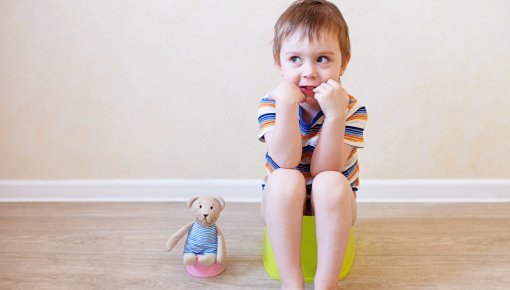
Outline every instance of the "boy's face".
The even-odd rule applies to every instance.
[[[322,83],[326,83],[330,79],[337,81],[343,73],[346,66],[342,70],[342,62],[341,53],[337,37],[332,33],[323,33],[320,37],[311,41],[308,37],[301,39],[301,31],[299,30],[285,38],[282,43],[280,53],[280,60],[276,62],[282,76],[286,80],[293,83],[300,88],[306,98],[305,102],[312,104],[317,104],[314,95],[313,89]]]

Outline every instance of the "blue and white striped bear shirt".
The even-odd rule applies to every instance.
[[[193,223],[188,235],[185,245],[184,249],[184,253],[192,253],[197,255],[210,254],[217,254],[217,232],[216,225],[205,227],[197,223]]]

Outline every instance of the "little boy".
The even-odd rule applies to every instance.
[[[267,144],[266,171],[261,216],[266,225],[280,275],[282,289],[304,289],[304,281],[300,260],[301,225],[303,215],[315,215],[318,250],[318,265],[314,281],[315,289],[337,289],[337,283],[344,257],[351,227],[356,220],[356,194],[359,182],[358,175],[357,148],[363,148],[363,132],[367,118],[366,109],[341,86],[340,80],[350,60],[350,44],[348,27],[341,13],[335,5],[325,0],[300,0],[293,3],[280,17],[275,26],[273,53],[275,63],[282,77],[281,82],[262,99],[258,109],[259,140]]]

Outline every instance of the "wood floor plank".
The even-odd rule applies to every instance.
[[[165,240],[181,226],[192,220],[184,203],[0,203],[0,289],[279,289],[279,282],[268,277],[262,265],[261,256],[262,227],[258,213],[259,205],[254,203],[229,203],[218,221],[226,237],[229,265],[224,274],[214,278],[202,279],[189,276],[181,263],[182,239],[173,252],[164,251]],[[348,277],[338,284],[344,289],[510,289],[510,204],[377,204],[361,203],[359,207],[357,224],[355,228],[357,250],[354,265]],[[313,289],[312,284],[305,289]]]

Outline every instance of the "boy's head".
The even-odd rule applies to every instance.
[[[286,38],[297,32],[301,33],[300,38],[312,42],[323,37],[327,34],[332,34],[337,38],[341,54],[342,71],[344,70],[350,59],[350,43],[348,27],[340,11],[333,3],[323,0],[300,0],[293,2],[280,17],[274,27],[273,54],[276,63],[280,64],[281,58],[280,56],[282,44]]]

